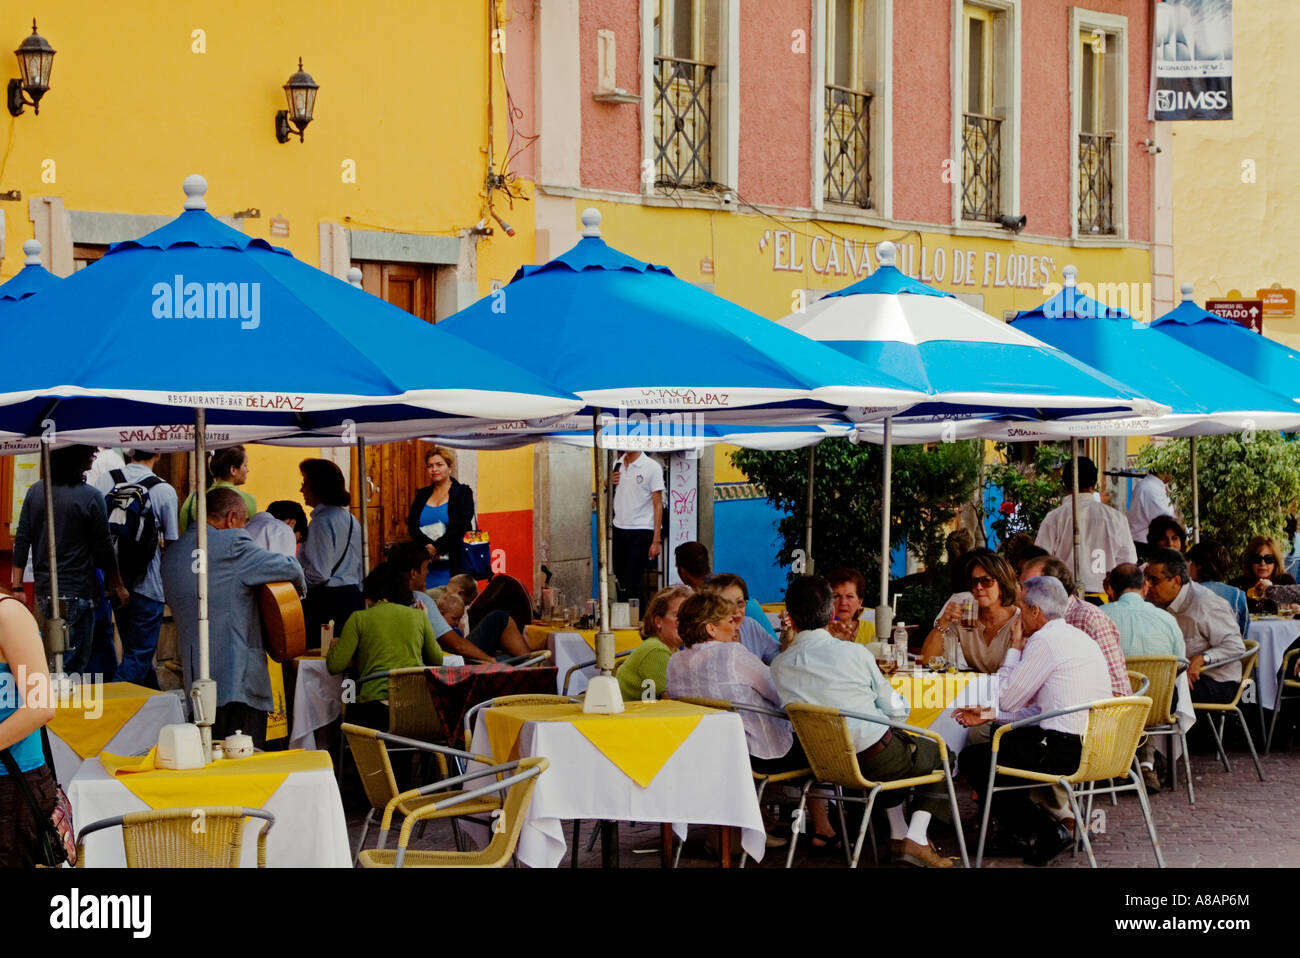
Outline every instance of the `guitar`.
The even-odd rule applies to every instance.
[[[268,653],[273,660],[280,663],[299,657],[306,652],[306,629],[302,606],[296,589],[290,582],[275,582],[261,585],[258,596],[265,644]]]

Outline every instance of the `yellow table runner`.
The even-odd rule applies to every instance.
[[[289,737],[289,729],[284,682],[284,666],[275,662],[268,654],[267,658],[268,672],[271,686],[273,705],[268,715],[266,737],[268,742]]]
[[[80,683],[72,696],[60,699],[54,717],[49,724],[49,729],[83,759],[98,755],[130,719],[134,717],[149,698],[163,693],[130,683],[115,682],[102,684]]]
[[[950,708],[960,692],[975,678],[977,673],[961,672],[957,673],[923,673],[919,675],[893,675],[890,679],[891,685],[908,703],[910,710],[906,723],[923,728],[929,728],[942,712]]]
[[[531,624],[525,628],[530,646],[541,645],[552,632],[574,633],[580,635],[588,646],[595,652],[595,643],[596,629],[578,629],[574,627]],[[615,653],[630,651],[639,646],[642,641],[642,637],[637,629],[615,629]]]
[[[573,725],[607,758],[641,787],[647,787],[677,749],[694,731],[703,717],[714,710],[675,701],[626,703],[624,714],[583,714],[581,704],[490,708],[486,713],[485,719],[493,761],[502,762],[518,759],[518,739],[524,724],[531,721],[566,722]]]
[[[222,759],[201,769],[185,770],[157,769],[155,763],[155,748],[143,757],[124,757],[103,753],[98,758],[105,769],[135,795],[153,809],[196,806],[235,805],[256,808],[263,807],[291,773],[321,769],[332,769],[332,762],[328,752],[299,750],[259,753],[245,759]]]

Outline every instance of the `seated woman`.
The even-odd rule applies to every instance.
[[[874,617],[864,607],[863,602],[866,586],[865,578],[856,570],[849,568],[840,568],[829,573],[825,578],[832,589],[834,617],[827,627],[831,635],[845,641],[852,641],[865,645],[876,640]]]
[[[349,616],[340,636],[336,637],[326,657],[327,667],[331,674],[341,674],[354,660],[361,676],[402,668],[442,664],[443,653],[435,638],[429,618],[420,610],[412,607],[412,597],[406,575],[389,563],[380,563],[364,580],[363,591],[367,607]],[[385,731],[389,726],[387,677],[381,676],[362,683],[355,704],[347,709],[347,721]]]
[[[687,586],[673,586],[659,591],[650,599],[640,630],[643,641],[623,662],[616,673],[624,701],[640,701],[643,697],[647,681],[652,682],[654,699],[662,697],[666,687],[669,656],[683,645],[678,630],[678,614],[681,604],[694,593]]]
[[[711,698],[781,710],[780,698],[771,680],[769,669],[760,659],[739,643],[739,626],[744,617],[744,603],[733,603],[716,591],[709,590],[689,596],[678,609],[677,626],[683,647],[669,658],[667,669],[667,694],[673,698]],[[740,710],[753,771],[766,774],[807,768],[807,760],[788,720]],[[830,824],[824,801],[809,803],[814,826],[814,848],[834,847],[839,840]]]
[[[1185,530],[1182,524],[1170,515],[1160,515],[1151,520],[1148,527],[1146,542],[1150,552],[1162,548],[1172,549],[1181,553],[1185,551]]]
[[[1296,579],[1282,571],[1283,554],[1271,536],[1255,536],[1249,540],[1243,558],[1243,574],[1229,583],[1245,592],[1250,613],[1276,613],[1277,604],[1266,596],[1268,588],[1275,585],[1295,585]]]
[[[1223,581],[1230,563],[1228,550],[1214,540],[1204,539],[1191,547],[1187,554],[1187,564],[1191,578],[1225,599],[1231,607],[1238,623],[1243,639],[1247,636],[1250,624],[1249,609],[1246,595],[1242,590]]]
[[[1016,576],[1007,560],[993,553],[975,553],[968,559],[967,578],[978,623],[972,626],[963,623],[961,594],[948,602],[922,648],[922,661],[938,656],[959,668],[991,673],[998,672],[1010,646],[1013,626],[1018,620],[1019,613],[1015,604],[1018,588]]]
[[[459,628],[460,619],[450,620],[445,618],[437,601],[421,590],[426,580],[430,560],[426,550],[415,541],[395,544],[388,552],[388,562],[395,566],[400,574],[405,575],[408,587],[412,590],[413,607],[421,610],[428,617],[436,639],[444,652],[461,656],[469,663],[494,663],[495,658],[464,637]],[[448,587],[437,587],[440,595],[449,592]],[[458,616],[463,616],[464,607],[462,603]]]

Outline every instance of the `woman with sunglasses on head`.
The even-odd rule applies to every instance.
[[[1255,536],[1250,539],[1245,550],[1243,564],[1244,574],[1229,583],[1245,592],[1251,613],[1276,612],[1277,605],[1267,597],[1267,590],[1273,585],[1295,585],[1296,579],[1282,571],[1282,555],[1275,540],[1268,536]]]
[[[950,665],[986,673],[997,673],[1011,645],[1013,633],[1019,621],[1019,613],[1015,604],[1018,588],[1016,575],[1009,563],[1002,557],[992,553],[975,553],[968,561],[966,580],[973,598],[966,600],[962,592],[950,599],[924,643],[921,656],[923,663],[941,655]],[[973,602],[976,624],[968,624],[969,616],[963,616],[963,601]]]

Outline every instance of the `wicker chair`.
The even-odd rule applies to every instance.
[[[562,686],[562,694],[568,695],[570,682],[573,675],[583,669],[589,668],[596,665],[596,659],[592,659],[575,664],[569,668],[565,674]],[[630,656],[633,650],[615,653],[614,660],[616,664]]]
[[[1229,703],[1192,702],[1196,713],[1208,713],[1206,717],[1215,738],[1218,755],[1227,773],[1232,771],[1223,742],[1223,733],[1228,712],[1236,715],[1241,725],[1260,782],[1264,781],[1265,777],[1254,745],[1252,736],[1240,706],[1244,691],[1257,664],[1259,643],[1248,639],[1245,643],[1245,652],[1224,660],[1214,662],[1211,668],[1217,669],[1223,665],[1238,662],[1242,662],[1242,674],[1235,695]],[[1214,720],[1216,714],[1219,718],[1218,724]]]
[[[77,837],[77,868],[86,867],[85,840],[90,833],[113,827],[122,826],[127,868],[239,868],[245,818],[258,818],[264,821],[257,836],[257,867],[266,868],[266,838],[275,821],[274,815],[262,809],[253,809],[236,806],[209,806],[139,811],[94,822],[82,828]],[[200,819],[203,827],[194,827]]]
[[[787,718],[786,714],[779,710],[765,708],[742,703],[734,703],[727,700],[692,697],[684,697],[676,700],[683,702],[721,711],[748,711],[780,718]],[[780,784],[811,779],[812,769],[808,767],[785,772],[763,773],[751,770],[752,775],[757,785],[757,800],[761,808],[763,794],[769,784]],[[841,826],[846,852],[848,844],[847,828],[841,805]],[[682,853],[680,844],[674,859],[675,868]],[[748,856],[742,850],[740,868],[744,867]]]
[[[390,822],[394,811],[406,817],[434,800],[420,797],[416,792],[400,793],[391,764],[388,745],[392,744],[437,755],[441,769],[445,769],[445,755],[468,759],[476,758],[470,753],[377,731],[369,728],[345,723],[342,728],[357,767],[367,799],[371,806],[366,816],[354,856],[354,862],[359,860],[376,813],[385,813],[384,822]],[[499,808],[499,802],[487,798],[458,807],[457,815],[489,813]],[[439,784],[443,791],[441,798],[447,798],[446,786],[449,781],[444,773]],[[458,847],[462,846],[458,825],[453,821],[453,830]]]
[[[1106,699],[1046,713],[999,727],[993,734],[992,752],[975,866],[981,866],[992,805],[995,793],[1058,784],[1065,788],[1080,836],[1091,867],[1097,867],[1088,833],[1087,820],[1081,813],[1074,786],[1093,782],[1094,795],[1136,790],[1159,868],[1165,867],[1143,781],[1134,768],[1135,753],[1150,711],[1152,700],[1144,695]],[[1088,724],[1083,736],[1080,763],[1076,771],[1068,775],[1013,768],[999,764],[998,754],[1003,736],[1010,730],[1038,724],[1045,719],[1088,710]],[[997,774],[1022,779],[1034,784],[1022,785],[996,785]],[[1128,778],[1129,784],[1096,789],[1095,784],[1105,780]]]
[[[1146,677],[1150,683],[1149,697],[1154,701],[1144,732],[1147,736],[1176,736],[1181,744],[1186,773],[1189,804],[1194,804],[1194,794],[1189,751],[1185,735],[1174,712],[1173,699],[1177,677],[1182,661],[1175,655],[1147,655],[1128,657],[1127,662],[1130,675],[1138,673]],[[1171,786],[1177,790],[1177,761],[1170,761]],[[1135,690],[1134,694],[1145,694]]]
[[[1284,699],[1296,699],[1299,695],[1284,695],[1285,690],[1300,690],[1300,679],[1295,676],[1296,657],[1300,655],[1300,649],[1292,649],[1285,654],[1282,665],[1281,674],[1273,706],[1273,712],[1268,731],[1265,744],[1265,755],[1269,752],[1278,719]]]
[[[417,790],[395,798],[385,811],[377,849],[364,851],[359,858],[363,868],[437,867],[455,867],[500,868],[507,864],[514,852],[538,776],[550,766],[545,757],[530,757],[518,761],[491,767]],[[500,810],[500,816],[494,815],[491,840],[485,848],[474,852],[452,851],[407,851],[413,826],[419,822],[464,814],[461,805],[485,800],[493,802]],[[426,803],[407,816],[400,830],[397,848],[392,851],[384,848],[394,812],[399,801],[408,802],[416,798],[426,799]],[[503,775],[512,771],[516,773],[487,786],[468,791],[438,792],[442,786],[461,783],[478,778]],[[493,793],[505,791],[504,802],[487,797]]]
[[[836,788],[838,801],[864,801],[866,808],[849,864],[856,868],[869,824],[874,803],[880,792],[907,789],[920,785],[945,783],[948,794],[963,867],[970,867],[949,763],[947,745],[938,733],[904,723],[830,707],[792,703],[786,706],[786,712],[809,760],[813,775],[803,786],[797,820],[802,820],[810,788],[817,782]],[[846,719],[856,719],[935,741],[939,748],[942,770],[905,779],[882,781],[871,781],[863,777]],[[794,830],[787,859],[787,868],[792,865],[799,832]],[[866,798],[843,795],[844,789],[867,792]]]

